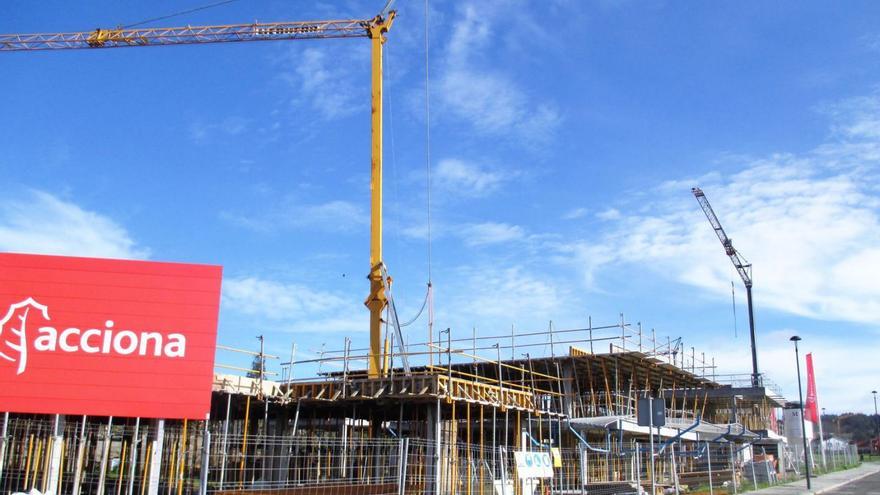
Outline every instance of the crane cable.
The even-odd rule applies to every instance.
[[[391,153],[391,163],[392,181],[394,188],[394,210],[397,211],[399,204],[399,192],[397,176],[395,138],[393,114],[393,107],[391,93],[391,84],[385,84],[385,91],[388,104],[389,118],[389,126],[390,130],[389,134]],[[426,295],[420,309],[414,317],[404,323],[398,324],[401,328],[409,326],[417,320],[422,314],[427,304],[430,294],[430,290]],[[385,60],[387,70],[383,71],[383,77],[387,77],[386,82],[391,80],[390,46],[382,45],[386,55]],[[394,230],[399,242],[399,228],[394,228]],[[399,227],[399,221],[394,223]],[[394,2],[391,0],[388,4]]]
[[[425,12],[424,23],[425,73],[425,156],[426,178],[427,224],[427,268],[428,272],[427,295],[426,299],[428,307],[428,342],[433,345],[433,328],[434,318],[432,272],[432,236],[431,213],[431,151],[430,146],[431,142],[430,131],[430,82],[429,59],[429,0],[424,0]],[[429,364],[433,365],[433,352],[429,352]]]
[[[222,5],[235,2],[240,0],[222,0],[214,3],[192,8],[174,13],[153,18],[148,19],[135,23],[123,26],[121,28],[130,28],[153,22],[183,15],[199,11],[208,9]]]

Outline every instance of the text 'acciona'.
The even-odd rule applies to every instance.
[[[83,330],[73,327],[67,328],[59,332],[55,327],[47,326],[40,327],[33,344],[36,351],[47,351],[80,352],[98,354],[141,355],[139,356],[171,357],[184,357],[186,349],[186,337],[179,333],[170,333],[166,335],[158,332],[123,330],[113,330],[114,324],[113,320],[107,320],[103,329],[92,328]]]

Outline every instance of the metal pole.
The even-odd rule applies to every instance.
[[[137,448],[139,440],[139,433],[140,417],[136,418],[135,427],[132,440],[131,447],[130,460],[129,477],[127,489],[127,495],[133,495],[134,491],[134,485],[137,463]]]
[[[592,318],[590,315],[588,318],[588,325],[590,344],[590,353],[592,354],[594,353],[593,344],[593,335],[592,322]]]
[[[641,449],[637,440],[635,443],[635,459],[636,473],[637,489],[637,493],[642,493],[641,482]]]
[[[58,484],[61,477],[62,466],[61,463],[63,440],[63,424],[64,416],[57,414],[54,417],[53,432],[51,442],[51,453],[48,464],[49,470],[46,483],[47,492],[58,492]]]
[[[228,432],[230,416],[232,394],[231,393],[227,395],[227,402],[226,413],[223,425],[223,436],[221,442],[221,457],[219,481],[218,489],[222,490],[224,485],[227,456],[227,452]]]
[[[110,449],[110,444],[112,440],[112,428],[113,418],[111,415],[108,419],[107,429],[102,446],[102,452],[98,485],[97,495],[102,495],[104,494],[108,460]]]
[[[805,425],[804,410],[802,387],[801,381],[799,361],[798,342],[800,338],[796,336],[791,339],[795,343],[796,364],[798,383],[799,398],[800,402],[799,406],[802,426],[802,436],[804,451],[804,457],[807,489],[811,490],[811,480],[810,465],[808,457],[808,450]]]
[[[706,447],[708,468],[709,478],[708,477],[709,485],[709,491],[710,495],[714,495],[714,488],[712,476],[713,475],[712,471],[711,456],[711,446],[709,442],[706,442]]]
[[[729,443],[730,453],[731,476],[734,493],[734,495],[738,494],[738,489],[736,477],[736,464],[735,447],[735,443],[731,442]],[[734,403],[735,405],[735,398]]]
[[[579,444],[578,447],[579,457],[580,479],[580,495],[586,495],[586,486],[587,474],[586,465],[584,457],[585,453],[585,447]]]
[[[452,397],[453,384],[452,383],[451,355],[451,328],[446,328],[447,340],[447,358],[448,374],[449,380],[447,393],[450,398]]]
[[[649,400],[648,407],[651,412],[649,415],[650,449],[651,482],[651,493],[656,495],[656,482],[655,463],[654,448],[653,403],[653,397],[649,396]]]
[[[441,485],[440,467],[441,461],[441,441],[442,437],[441,430],[441,407],[440,398],[438,397],[436,401],[436,407],[434,417],[434,425],[435,443],[433,463],[434,485],[433,495],[440,495]]]
[[[877,396],[878,391],[872,391],[874,403],[875,413],[875,421],[876,437],[879,443],[880,441],[880,415],[878,415]]]
[[[4,415],[2,430],[0,430],[0,482],[3,478],[3,469],[5,461],[5,456],[8,442],[7,437],[9,421],[9,412],[5,412]]]
[[[756,491],[758,490],[758,486],[756,476],[756,467],[754,457],[754,451],[753,447],[750,447],[751,456],[751,468],[753,480],[754,487]]]
[[[669,454],[671,462],[672,474],[674,486],[675,494],[680,495],[680,487],[675,458],[674,447],[675,443],[673,441],[669,446]]]
[[[85,450],[85,433],[87,418],[84,414],[82,418],[77,450],[76,464],[74,474],[74,481],[72,495],[79,495],[81,490],[82,473]]]
[[[820,436],[819,446],[821,455],[822,463],[823,470],[827,470],[827,463],[825,451],[824,446],[824,435],[822,423],[822,415],[820,411],[818,420],[819,419],[818,423]]]
[[[209,422],[210,416],[208,416],[205,421],[205,425],[203,435],[203,447],[201,463],[200,483],[199,490],[199,495],[207,495],[208,487],[208,481],[210,457],[210,451],[211,435],[209,429]]]
[[[400,438],[398,444],[398,495],[404,495],[405,493],[407,463],[408,443],[408,438]]]
[[[505,456],[505,447],[498,447],[499,451],[499,456],[501,463],[501,474],[502,485],[501,492],[503,494],[509,494],[507,486],[508,482],[507,478]]]
[[[158,495],[159,491],[159,486],[161,479],[161,463],[163,455],[164,435],[164,429],[165,423],[164,419],[158,419],[154,421],[152,447],[150,451],[149,467],[148,471],[150,477],[143,482],[147,483],[147,495]]]

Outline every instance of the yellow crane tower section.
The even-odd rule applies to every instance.
[[[371,377],[377,377],[384,373],[385,351],[382,344],[382,314],[388,304],[383,277],[382,228],[383,126],[383,44],[397,13],[391,10],[369,19],[309,21],[178,27],[174,28],[134,28],[96,29],[92,31],[57,33],[11,34],[0,35],[0,51],[24,51],[137,47],[233,42],[341,38],[369,38],[371,42],[371,208],[369,294],[365,303],[370,313],[370,347],[368,372]]]

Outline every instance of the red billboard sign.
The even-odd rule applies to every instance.
[[[209,411],[222,271],[218,266],[0,253],[0,410],[12,412],[113,416],[203,419]]]

